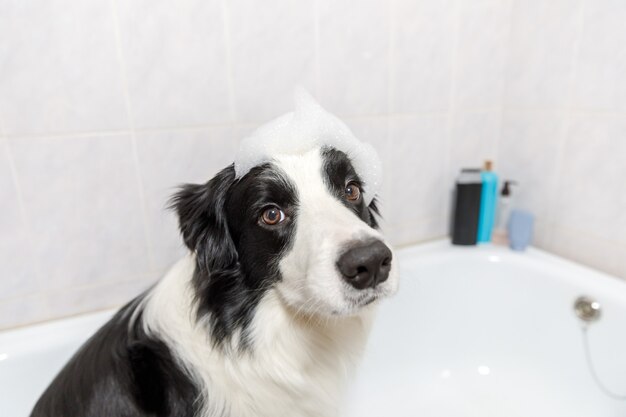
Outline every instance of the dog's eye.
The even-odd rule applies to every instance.
[[[265,224],[270,225],[275,225],[284,221],[285,217],[285,213],[279,208],[275,206],[272,206],[265,209],[261,215],[261,219]]]
[[[350,201],[355,201],[359,200],[361,193],[359,186],[354,183],[350,183],[345,187],[344,194],[345,192],[345,197]]]

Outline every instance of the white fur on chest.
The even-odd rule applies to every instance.
[[[336,416],[345,385],[361,355],[371,323],[373,308],[366,308],[357,316],[322,319],[300,316],[286,307],[274,290],[268,291],[259,304],[251,328],[252,348],[243,353],[232,350],[227,352],[214,348],[204,325],[195,321],[190,282],[195,262],[192,256],[180,261],[155,288],[144,303],[144,321],[147,330],[166,341],[187,371],[204,390],[201,417],[265,417]]]

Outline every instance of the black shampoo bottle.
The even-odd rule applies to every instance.
[[[477,241],[477,237],[480,207],[482,185],[480,169],[463,169],[457,179],[456,184],[456,195],[453,220],[452,243],[456,245],[475,245]]]

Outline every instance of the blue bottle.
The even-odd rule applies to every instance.
[[[497,199],[498,181],[498,177],[492,170],[492,161],[486,161],[484,170],[481,173],[482,184],[481,199],[481,203],[479,217],[477,241],[479,243],[491,242],[495,218]]]
[[[524,251],[531,242],[532,241],[534,217],[530,212],[519,210],[512,210],[508,226],[510,248],[516,251]]]

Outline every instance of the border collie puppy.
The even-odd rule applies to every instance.
[[[32,413],[32,417],[261,417],[337,416],[343,389],[363,349],[377,301],[394,293],[397,288],[396,268],[390,250],[377,228],[375,194],[380,181],[380,163],[371,147],[357,141],[343,123],[320,108],[311,98],[301,92],[298,97],[296,110],[264,126],[243,142],[234,164],[225,168],[205,184],[187,184],[172,198],[183,240],[191,253],[172,268],[160,282],[125,306],[77,352],[40,398]]]

